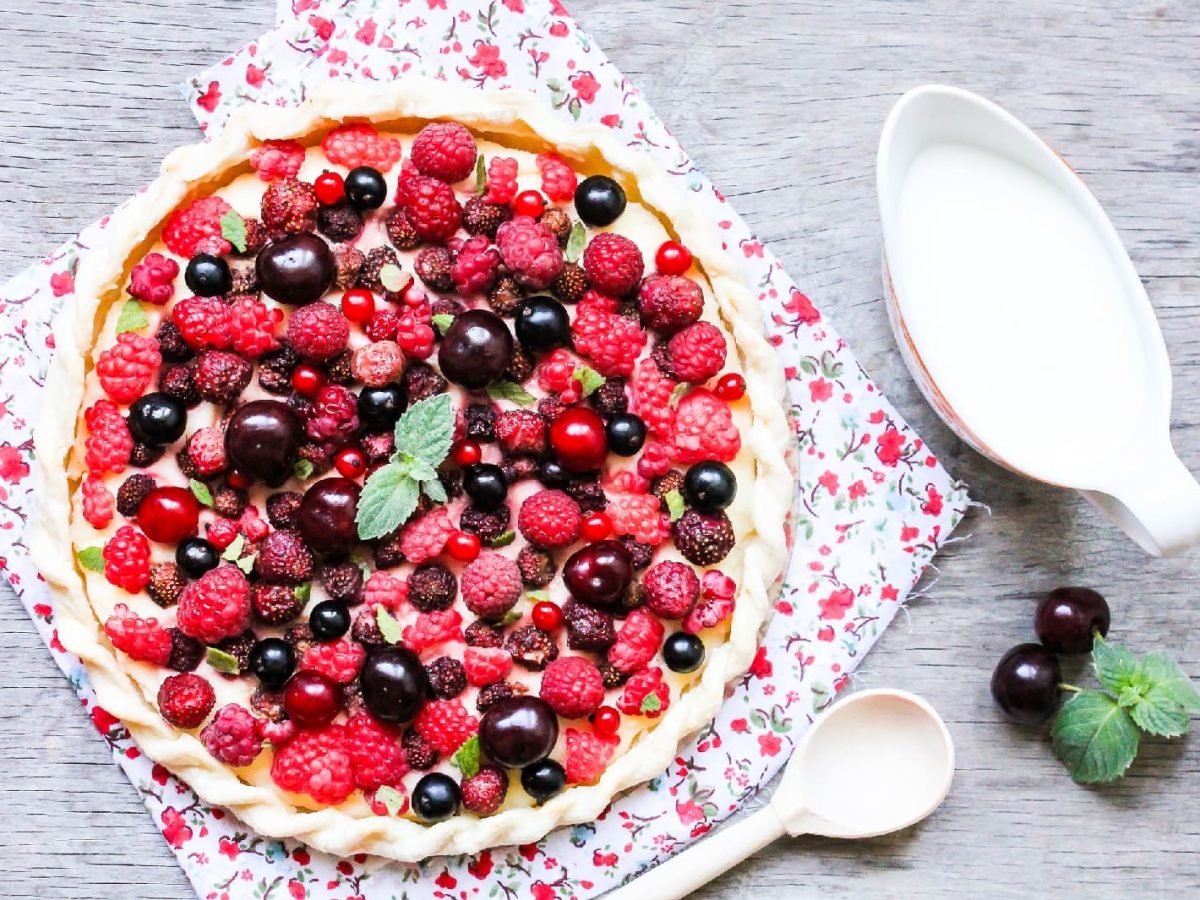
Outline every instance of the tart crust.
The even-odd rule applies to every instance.
[[[492,846],[536,841],[558,826],[594,820],[617,795],[663,772],[683,740],[711,721],[723,701],[727,684],[749,668],[772,607],[771,593],[788,559],[785,525],[795,491],[787,459],[790,439],[779,359],[764,338],[760,309],[715,225],[650,155],[621,145],[607,129],[567,123],[522,91],[483,92],[435,81],[410,79],[387,87],[313,91],[302,105],[290,108],[249,106],[237,110],[215,140],[175,150],[164,160],[160,177],[115,213],[101,245],[86,253],[77,272],[74,302],[62,313],[54,329],[57,348],[44,389],[53,406],[34,432],[40,473],[39,508],[30,532],[31,551],[53,595],[59,640],[85,664],[99,703],[126,725],[144,753],[185,780],[204,801],[227,808],[263,836],[296,838],[317,849],[341,856],[364,853],[411,862],[441,854],[471,854]],[[117,659],[88,600],[85,578],[77,565],[71,538],[71,494],[80,476],[70,468],[96,336],[112,304],[119,300],[131,264],[176,207],[248,166],[248,156],[261,140],[274,139],[312,140],[343,121],[369,121],[381,128],[418,125],[444,118],[515,147],[557,150],[586,171],[610,174],[652,211],[686,244],[709,280],[722,321],[733,337],[746,381],[753,422],[742,430],[743,450],[755,463],[750,510],[752,533],[740,541],[742,569],[728,574],[739,584],[728,640],[710,653],[701,677],[591,785],[574,786],[539,807],[509,809],[483,819],[464,814],[430,826],[401,817],[352,814],[341,808],[299,809],[280,790],[248,784],[208,753],[196,736],[176,730],[162,719]]]

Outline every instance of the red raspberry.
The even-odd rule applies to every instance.
[[[663,374],[651,358],[638,362],[636,373],[631,383],[633,402],[631,411],[636,413],[644,420],[651,435],[662,441],[669,441],[674,435],[676,413],[670,399],[678,383]]]
[[[700,321],[685,327],[671,338],[667,345],[672,373],[679,380],[695,384],[703,383],[717,374],[725,365],[727,349],[725,336],[712,323]]]
[[[482,619],[498,620],[515,605],[522,592],[522,583],[519,570],[514,560],[492,551],[484,551],[461,572],[460,587],[463,599],[468,609]]]
[[[535,370],[535,374],[539,388],[548,393],[561,393],[572,389],[577,382],[573,377],[576,366],[574,359],[569,351],[560,348],[555,350],[545,357]]]
[[[593,368],[606,377],[618,376],[627,377],[633,374],[635,366],[646,341],[646,334],[634,319],[596,309],[588,309],[577,313],[573,326],[576,350],[581,354],[589,358]]]
[[[602,736],[592,731],[583,731],[567,727],[565,731],[566,752],[565,765],[566,776],[569,783],[578,784],[593,784],[600,776],[620,743],[620,739],[616,735]]]
[[[412,359],[423,360],[429,358],[433,353],[436,335],[432,327],[414,315],[402,315],[398,323],[396,338],[397,342],[406,356]]]
[[[348,798],[355,788],[355,782],[350,749],[345,726],[338,724],[330,724],[318,730],[302,730],[282,748],[277,750],[271,768],[271,779],[283,790],[310,796],[319,803],[330,805],[340,804]]]
[[[669,335],[699,320],[703,310],[704,296],[699,284],[687,277],[654,274],[644,279],[640,285],[637,303],[642,320],[646,326],[665,335]]]
[[[399,319],[396,314],[388,310],[382,310],[375,313],[365,328],[365,332],[372,341],[394,340],[397,335]]]
[[[241,571],[234,565],[222,564],[187,585],[180,598],[177,610],[177,626],[184,634],[213,645],[225,638],[238,636],[249,624],[251,609],[248,583]]]
[[[718,570],[708,570],[702,575],[700,599],[688,614],[682,628],[687,633],[696,634],[705,629],[714,627],[729,618],[734,610],[736,585],[733,580]]]
[[[270,527],[267,521],[262,519],[257,508],[253,506],[247,506],[241,514],[238,524],[241,531],[250,542],[258,542],[267,536]]]
[[[658,718],[670,705],[670,688],[662,679],[662,668],[653,667],[637,673],[630,677],[616,703],[617,709],[627,715],[637,715],[652,719]]]
[[[405,580],[382,571],[374,571],[365,583],[363,593],[363,602],[370,607],[382,606],[390,612],[396,612],[408,600],[409,588]]]
[[[469,176],[475,167],[478,152],[475,140],[469,131],[461,124],[440,122],[427,125],[420,130],[411,145],[411,158],[416,169],[423,175],[429,176],[451,183],[460,181]]]
[[[171,633],[159,624],[155,617],[142,618],[132,613],[124,603],[115,605],[113,613],[106,621],[104,627],[105,633],[114,646],[134,660],[165,665],[170,657],[172,645]]]
[[[215,693],[210,683],[205,679],[194,674],[185,673],[170,676],[164,680],[157,693],[157,704],[164,719],[170,724],[178,728],[189,729],[199,727],[211,711],[215,703]]]
[[[494,431],[497,439],[505,449],[514,454],[538,454],[546,449],[546,427],[545,420],[533,411],[521,409],[501,411],[495,418]]]
[[[416,653],[437,645],[450,641],[461,641],[463,637],[461,626],[462,620],[461,614],[455,608],[419,614],[413,624],[404,628],[402,635],[402,642],[404,646]]]
[[[299,142],[292,140],[266,140],[250,154],[250,161],[260,179],[268,182],[280,179],[294,178],[300,169],[305,157],[305,148]]]
[[[435,558],[441,554],[454,528],[444,507],[438,507],[414,520],[405,526],[401,538],[401,551],[406,559],[414,565],[419,565]]]
[[[222,197],[211,196],[198,199],[186,207],[175,211],[165,223],[162,233],[162,240],[173,254],[189,259],[201,251],[222,257],[232,251],[232,244],[222,237],[220,218],[232,208]]]
[[[644,446],[641,456],[638,460],[637,468],[638,476],[648,481],[666,474],[670,469],[670,458],[671,448],[663,443],[651,441]]]
[[[517,182],[518,163],[516,159],[503,157],[493,157],[489,160],[487,174],[487,188],[483,198],[489,204],[508,204],[516,197],[518,187]]]
[[[107,526],[112,520],[115,510],[115,501],[102,479],[95,475],[89,474],[84,480],[81,487],[83,511],[84,519],[96,529],[101,529]]]
[[[347,684],[354,680],[365,658],[366,653],[362,645],[344,637],[338,640],[326,643],[315,643],[300,660],[298,669],[314,671],[339,684]]]
[[[235,703],[230,703],[220,709],[210,723],[201,733],[200,737],[209,753],[226,764],[236,768],[250,765],[262,751],[262,739],[259,735],[255,718],[249,710]]]
[[[402,184],[400,190],[401,199],[409,224],[418,237],[428,242],[444,242],[455,234],[461,222],[462,210],[452,187],[444,182],[423,175],[414,175]]]
[[[729,462],[737,456],[741,446],[740,434],[732,419],[732,415],[728,405],[706,389],[696,389],[687,394],[676,407],[673,457],[679,464],[690,465],[707,460]]]
[[[685,617],[700,594],[700,581],[692,567],[674,560],[667,560],[655,564],[648,569],[643,577],[643,595],[648,608],[661,617],[668,619],[681,619]]]
[[[606,313],[617,313],[621,307],[620,300],[589,288],[584,292],[577,305],[577,313],[581,315],[601,312]]]
[[[363,346],[354,352],[351,364],[351,370],[354,378],[369,386],[379,387],[387,384],[398,378],[404,366],[404,358],[400,346],[393,340],[379,340]]]
[[[477,235],[469,238],[464,242],[455,255],[450,267],[450,275],[459,293],[464,294],[485,292],[491,288],[499,273],[501,258],[499,251],[493,246],[485,235]]]
[[[608,651],[608,662],[621,672],[632,673],[648,664],[658,651],[664,637],[664,627],[660,620],[646,610],[639,608],[630,613],[618,632],[617,641]]]
[[[202,476],[212,475],[224,470],[227,464],[223,430],[214,426],[206,426],[196,431],[188,441],[186,448],[188,457]]]
[[[444,754],[452,754],[467,740],[478,732],[479,721],[468,712],[465,706],[459,700],[432,700],[425,705],[415,719],[412,726],[417,733],[436,750]]]
[[[497,811],[503,804],[508,789],[508,776],[502,769],[491,765],[481,766],[475,775],[461,780],[460,789],[463,807],[469,811],[481,816],[489,815]]]
[[[216,350],[207,350],[202,353],[192,369],[192,376],[195,389],[201,398],[210,402],[222,405],[233,403],[250,383],[253,373],[253,365],[250,361],[235,353]]]
[[[542,490],[526,498],[521,505],[518,515],[518,529],[523,536],[534,545],[548,549],[565,547],[577,541],[581,532],[582,518],[580,507],[571,497],[559,490]]]
[[[226,349],[232,345],[232,333],[229,309],[219,297],[201,297],[196,296],[186,298],[176,303],[172,310],[172,321],[179,330],[185,342],[195,349],[215,348]]]
[[[134,298],[157,305],[162,305],[170,300],[174,292],[174,281],[178,277],[180,269],[179,264],[174,260],[157,253],[148,253],[131,271],[128,292]]]
[[[206,524],[206,538],[222,551],[230,545],[240,532],[239,524],[235,520],[221,518]]]
[[[590,715],[604,701],[605,691],[602,675],[595,664],[581,656],[566,656],[550,661],[543,673],[539,693],[541,698],[547,702],[556,713],[565,718],[580,718]]]
[[[496,241],[505,264],[519,284],[532,290],[542,290],[554,282],[563,269],[564,258],[556,237],[544,224],[528,216],[518,216],[500,225],[496,234]]]
[[[87,409],[84,415],[88,436],[85,440],[85,463],[90,473],[97,475],[122,472],[129,463],[133,442],[126,420],[115,404],[103,398]]]
[[[113,400],[122,405],[128,405],[142,396],[162,361],[157,340],[130,332],[119,333],[114,346],[101,353],[96,364],[96,370],[102,387]]]
[[[618,493],[611,496],[606,511],[612,522],[614,532],[618,535],[629,535],[641,543],[656,546],[666,540],[670,532],[670,523],[669,516],[661,511],[659,498],[653,495],[630,493]]]
[[[278,240],[288,235],[315,230],[319,203],[312,184],[292,178],[271,182],[261,197],[261,220],[273,239]]]
[[[622,297],[632,292],[641,280],[644,269],[644,262],[638,246],[629,238],[614,232],[600,232],[590,240],[583,254],[583,265],[591,286],[598,291],[617,297]]]
[[[552,153],[544,153],[536,156],[536,164],[542,176],[542,190],[552,201],[561,202],[569,202],[573,200],[577,182],[576,174],[569,164],[561,157]]]
[[[501,647],[468,646],[464,651],[463,661],[466,677],[469,683],[479,688],[504,681],[511,672],[513,667],[512,655]]]
[[[369,166],[383,172],[389,171],[402,156],[402,148],[399,140],[380,136],[374,126],[366,123],[345,124],[329,133],[322,142],[322,148],[329,161],[350,168]]]
[[[105,544],[101,554],[105,562],[104,573],[106,580],[130,593],[138,593],[148,584],[150,569],[150,550],[148,541],[144,534],[130,525],[124,525]]]
[[[346,349],[349,339],[349,324],[340,311],[334,305],[324,302],[315,302],[304,306],[293,312],[288,320],[287,331],[287,342],[303,357],[320,361],[329,359]]]
[[[349,718],[345,727],[345,734],[355,785],[365,791],[373,791],[384,785],[396,787],[409,769],[400,742],[400,736],[397,730],[377,720],[366,712],[359,712]]]
[[[321,389],[313,406],[312,413],[306,424],[306,433],[313,441],[342,445],[350,441],[359,426],[359,420],[357,416],[357,399],[355,393],[340,385],[327,385]]]
[[[279,347],[276,334],[283,317],[282,310],[269,308],[263,303],[248,297],[243,297],[230,308],[229,312],[233,350],[250,359],[255,359]]]

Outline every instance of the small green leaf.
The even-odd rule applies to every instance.
[[[245,252],[247,245],[247,233],[245,221],[236,210],[230,209],[220,218],[220,224],[222,237],[233,245],[238,252]]]
[[[293,476],[298,480],[303,481],[308,479],[313,474],[314,466],[310,460],[305,459],[301,459],[296,461],[293,467]]]
[[[585,248],[587,241],[586,228],[582,222],[576,221],[573,225],[569,235],[564,253],[566,261],[574,263],[581,257]]]
[[[398,292],[404,290],[408,284],[408,280],[404,278],[403,273],[399,266],[389,263],[380,268],[378,275],[380,283],[386,291],[393,292]]]
[[[311,598],[312,586],[311,582],[305,582],[295,587],[293,594],[296,599],[303,604],[307,604]]]
[[[211,646],[207,648],[206,659],[209,665],[221,674],[230,675],[238,675],[240,670],[240,665],[236,657],[217,648]]]
[[[244,574],[249,575],[253,569],[255,561],[255,557],[251,555],[239,557],[235,562],[235,564]]]
[[[668,402],[671,407],[677,406],[684,396],[690,391],[691,385],[685,382],[679,384],[673,389]]]
[[[356,521],[359,536],[363,541],[381,537],[397,529],[411,516],[417,505],[419,494],[417,482],[404,472],[403,468],[395,464],[388,464],[375,471],[368,479],[361,493],[357,506]]]
[[[376,790],[375,795],[375,799],[385,807],[389,815],[396,816],[404,809],[406,800],[404,795],[391,786],[383,785]]]
[[[1172,698],[1189,714],[1200,714],[1200,695],[1187,675],[1165,651],[1157,650],[1146,654],[1141,663],[1141,671],[1152,681],[1151,694],[1161,694]]]
[[[387,642],[391,644],[399,643],[402,637],[402,629],[399,623],[389,612],[384,606],[381,605],[376,607],[376,621],[382,635]]]
[[[1156,694],[1152,689],[1148,694],[1129,707],[1129,713],[1136,725],[1149,734],[1165,737],[1177,737],[1187,732],[1190,722],[1188,714],[1173,698],[1161,693]]]
[[[475,194],[482,194],[486,188],[487,180],[485,162],[483,154],[479,154],[475,167]]]
[[[1093,663],[1097,676],[1102,685],[1115,695],[1132,686],[1138,669],[1137,661],[1133,653],[1119,644],[1108,642],[1098,636],[1094,640],[1092,653]]]
[[[605,383],[605,378],[595,370],[588,366],[584,365],[580,365],[575,370],[572,377],[579,382],[584,396],[589,396]]]
[[[454,316],[447,313],[436,314],[432,318],[432,323],[442,335],[445,335],[454,321]]]
[[[513,543],[515,539],[515,532],[511,530],[506,530],[494,538],[490,543],[490,547],[497,548],[507,546]]]
[[[142,304],[136,300],[130,299],[123,304],[116,325],[117,334],[128,332],[139,331],[147,327],[149,323],[149,319]]]
[[[666,503],[671,523],[675,522],[682,516],[685,511],[685,502],[680,490],[671,490],[666,493],[663,498]]]
[[[465,778],[469,778],[478,773],[480,765],[480,747],[478,735],[476,734],[467,739],[455,752],[451,759],[451,763],[460,770]]]
[[[535,398],[516,383],[509,381],[502,381],[491,384],[485,390],[490,399],[499,401],[503,400],[511,402],[523,407],[532,406],[536,402]]]
[[[421,488],[423,492],[429,499],[439,503],[445,503],[447,500],[447,493],[444,485],[439,478],[434,478],[421,481]]]
[[[523,618],[523,613],[514,609],[508,611],[502,618],[498,624],[501,627],[506,627],[515,623]]]
[[[399,454],[400,458],[397,464],[401,466],[406,475],[414,480],[421,482],[437,478],[437,469],[422,459],[405,454]]]
[[[189,487],[192,493],[198,502],[207,507],[213,507],[214,501],[210,489],[205,483],[195,479],[189,479]]]
[[[659,711],[662,707],[662,702],[657,693],[649,693],[643,699],[639,708],[640,712],[645,713],[650,713]]]
[[[91,546],[79,550],[76,555],[81,566],[86,569],[93,572],[103,572],[105,565],[101,546]]]
[[[395,445],[398,452],[422,460],[433,468],[444,462],[452,444],[455,421],[455,415],[450,395],[443,393],[422,400],[410,407],[400,418],[395,427]]]
[[[536,590],[534,591],[527,591],[526,596],[531,603],[535,603],[547,601],[550,599],[549,592],[544,590]]]
[[[240,533],[238,533],[222,554],[221,558],[227,561],[236,562],[240,557],[245,545],[245,537]]]
[[[1072,778],[1079,783],[1097,783],[1113,781],[1123,775],[1137,754],[1139,743],[1139,733],[1128,713],[1110,695],[1094,690],[1086,690],[1073,695],[1060,709],[1051,726],[1052,749],[1066,767]]]

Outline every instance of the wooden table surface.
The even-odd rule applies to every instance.
[[[889,631],[860,669],[858,684],[915,689],[941,709],[958,744],[959,771],[949,800],[927,824],[892,837],[853,844],[802,839],[770,847],[699,895],[707,898],[780,896],[979,897],[1176,895],[1200,883],[1200,741],[1148,742],[1125,781],[1099,790],[1075,787],[1051,755],[1043,734],[1001,724],[986,689],[993,663],[1010,645],[1031,638],[1031,613],[1039,593],[1061,583],[1089,583],[1110,597],[1114,636],[1138,649],[1167,648],[1192,672],[1200,673],[1199,553],[1168,561],[1151,560],[1072,494],[1023,481],[986,462],[954,438],[920,399],[895,350],[881,300],[873,163],[877,135],[889,106],[903,90],[929,80],[962,85],[996,99],[1049,139],[1085,177],[1129,247],[1161,320],[1175,375],[1172,432],[1183,462],[1200,472],[1200,5],[1193,0],[925,0],[733,0],[575,0],[572,10],[625,72],[641,85],[663,118],[856,349],[862,363],[951,469],[992,512],[971,517],[937,562],[941,576]],[[266,29],[274,16],[273,0],[55,0],[0,0],[0,135],[0,276],[11,275],[108,210],[150,176],[166,151],[197,136],[176,84]],[[191,888],[130,785],[112,761],[18,603],[6,592],[0,611],[0,896],[8,898],[184,898]]]

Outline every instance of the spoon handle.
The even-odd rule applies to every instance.
[[[607,895],[605,900],[643,900],[648,897],[657,900],[674,900],[688,895],[784,834],[785,829],[774,808],[768,806],[722,829],[718,833],[655,867],[626,885]]]

